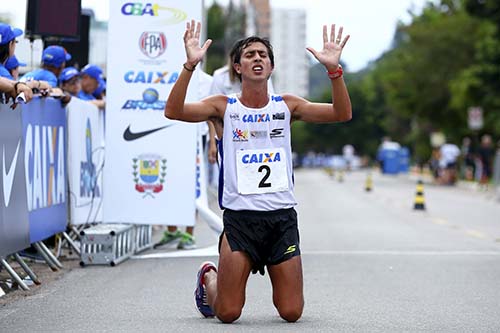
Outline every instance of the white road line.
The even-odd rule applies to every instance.
[[[472,251],[468,250],[446,251],[424,251],[418,250],[414,251],[410,250],[367,250],[351,251],[334,250],[330,251],[302,251],[302,254],[309,255],[390,255],[423,256],[458,256],[462,255],[483,256],[500,256],[500,251]]]
[[[346,250],[316,251],[302,251],[302,255],[363,255],[382,256],[386,255],[395,256],[500,256],[500,251],[472,251],[468,250],[446,251],[423,251],[419,250],[415,251],[409,250]],[[186,250],[148,254],[132,256],[132,259],[159,259],[170,258],[191,257],[195,257],[218,256],[218,251],[217,244],[209,247],[186,251]]]
[[[218,256],[218,244],[209,247],[191,250],[183,250],[167,252],[155,253],[141,255],[137,255],[130,257],[133,259],[158,259],[167,258],[190,257],[197,257],[214,256]]]

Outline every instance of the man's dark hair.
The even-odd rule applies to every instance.
[[[1,64],[5,64],[6,61],[9,57],[9,50],[10,42],[7,43],[2,45],[0,45],[0,62]]]
[[[241,57],[243,50],[251,44],[259,42],[263,44],[267,49],[268,55],[270,59],[272,67],[274,68],[274,55],[272,46],[270,42],[267,38],[261,38],[256,36],[252,36],[247,38],[239,40],[234,44],[229,54],[231,62],[230,65],[230,77],[237,77],[241,81],[241,75],[234,70],[233,65],[236,64],[240,64]]]

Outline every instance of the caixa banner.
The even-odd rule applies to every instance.
[[[29,227],[24,170],[24,147],[22,137],[22,123],[20,106],[13,110],[7,105],[0,104],[0,217],[0,256],[5,256],[21,250],[29,246]]]
[[[61,105],[60,100],[48,99],[35,99],[23,106],[22,115],[23,134],[25,143],[24,160],[27,206],[29,213],[30,239],[31,243],[43,240],[55,234],[65,230],[67,222],[67,197],[66,134],[67,130],[65,109]]]

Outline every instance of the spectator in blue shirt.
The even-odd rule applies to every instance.
[[[9,58],[14,55],[17,41],[16,38],[23,34],[23,32],[21,29],[13,28],[9,25],[4,23],[0,23],[0,77],[4,77],[8,79],[13,80],[14,79],[10,73],[5,67],[5,64]]]
[[[61,46],[52,45],[44,49],[42,56],[42,68],[33,71],[25,74],[21,79],[21,81],[42,80],[47,81],[52,88],[58,88],[58,77],[62,71],[65,67],[66,61],[69,61],[71,59],[71,55]]]
[[[5,68],[9,71],[13,78],[16,82],[19,78],[19,67],[25,67],[27,63],[19,62],[15,55],[14,55],[10,57],[9,57],[5,64]]]

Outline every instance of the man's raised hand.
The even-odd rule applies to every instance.
[[[342,51],[350,36],[351,35],[347,35],[342,41],[343,26],[340,27],[337,36],[335,29],[335,24],[331,24],[330,38],[328,38],[327,26],[325,24],[323,27],[323,50],[317,52],[314,48],[308,47],[306,48],[315,58],[327,68],[327,70],[332,72],[336,70],[339,64],[340,58]]]
[[[184,41],[187,59],[187,65],[193,68],[201,61],[205,54],[212,41],[211,39],[207,39],[201,48],[200,43],[201,22],[194,23],[196,21],[192,20],[186,23],[186,30],[184,36]]]

